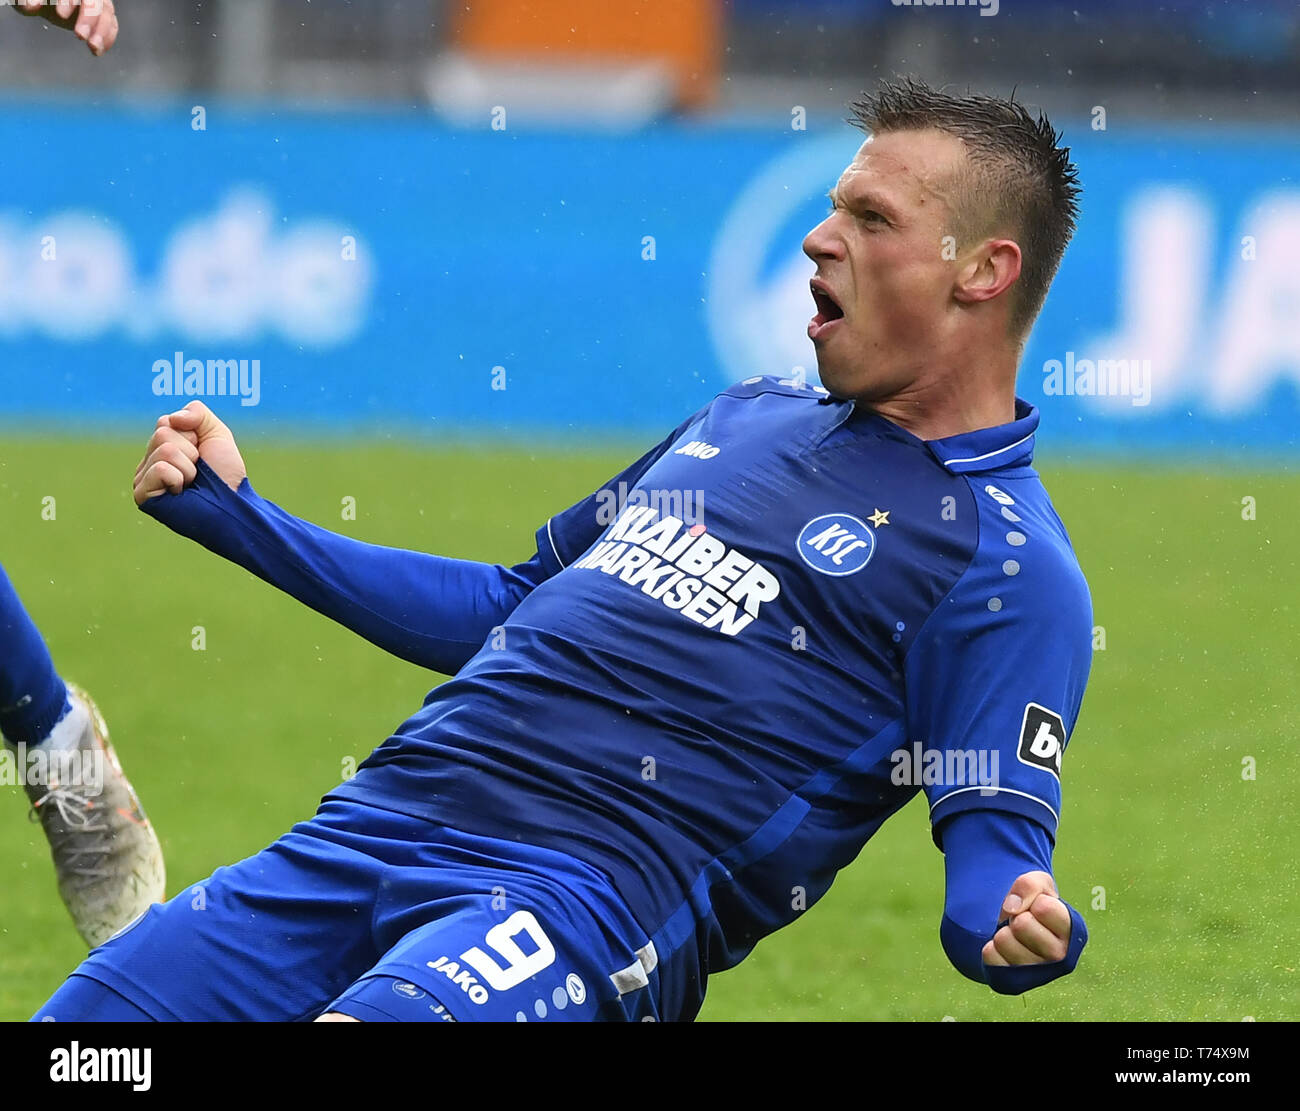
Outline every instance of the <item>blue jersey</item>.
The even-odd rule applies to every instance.
[[[501,576],[515,593],[480,647],[331,797],[354,799],[471,833],[560,851],[603,872],[645,934],[645,971],[656,968],[662,1016],[690,1017],[699,1009],[707,973],[732,967],[761,939],[810,907],[889,816],[924,789],[937,843],[946,820],[977,808],[1028,818],[1054,839],[1060,808],[1060,761],[1080,707],[1091,659],[1091,599],[1067,535],[1031,462],[1039,413],[1020,400],[1013,423],[927,442],[861,406],[770,378],[753,378],[725,392],[597,492],[541,525],[534,560]]]

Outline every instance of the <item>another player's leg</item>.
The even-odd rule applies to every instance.
[[[262,851],[183,889],[168,902],[154,906],[135,924],[89,955],[33,1016],[35,1021],[137,1021],[289,1021],[313,1019],[383,954],[372,936],[377,902],[390,898],[390,876],[399,875],[405,857],[422,855],[423,845],[411,839],[411,820],[350,803],[326,802],[312,820],[301,822]]]
[[[114,752],[103,717],[87,693],[59,677],[44,641],[0,566],[0,732],[14,756],[29,802],[49,841],[60,894],[87,946],[94,948],[164,897],[165,880],[161,846]]]

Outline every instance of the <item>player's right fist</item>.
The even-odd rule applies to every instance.
[[[178,494],[197,477],[197,462],[201,459],[232,489],[237,489],[248,473],[231,432],[202,402],[192,401],[183,409],[159,418],[134,477],[133,496],[137,505],[165,493]]]

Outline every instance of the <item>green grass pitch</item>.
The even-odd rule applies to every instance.
[[[1064,807],[1055,866],[1059,886],[1088,919],[1093,938],[1075,975],[1019,998],[1002,998],[961,978],[938,945],[943,860],[930,842],[924,804],[915,799],[872,841],[824,900],[731,972],[713,977],[702,1017],[709,1020],[1278,1019],[1300,1019],[1300,892],[1295,881],[1300,725],[1295,700],[1299,676],[1300,479],[1264,469],[1197,473],[1142,464],[1051,467],[1050,443],[1039,458],[1092,586],[1096,621],[1106,635],[1064,766]],[[166,849],[170,894],[261,848],[313,809],[319,797],[413,710],[438,677],[391,658],[140,514],[131,503],[128,484],[144,439],[87,441],[11,433],[0,436],[0,557],[45,634],[61,670],[94,693]],[[531,556],[535,526],[606,479],[642,449],[584,455],[492,447],[420,447],[361,440],[288,448],[245,436],[244,451],[258,491],[299,515],[362,539],[507,564]],[[17,786],[0,788],[0,1020],[26,1019],[85,955],[54,889],[46,847]],[[356,498],[357,520],[341,520],[343,498]],[[1255,498],[1256,520],[1243,520],[1242,498]],[[205,628],[206,650],[192,650],[195,625]],[[41,516],[52,496],[55,520]]]

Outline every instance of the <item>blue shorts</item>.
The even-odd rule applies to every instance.
[[[458,832],[414,818],[350,801],[325,800],[314,819],[299,824],[266,849],[159,904],[91,954],[34,1018],[76,1021],[91,979],[157,1020],[306,1021],[332,1010],[370,1021],[656,1020],[658,979],[653,948],[602,873],[561,853]]]

